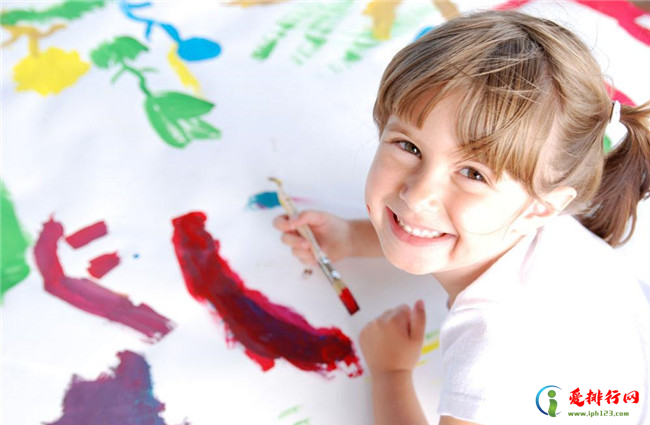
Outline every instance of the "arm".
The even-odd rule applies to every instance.
[[[426,425],[427,421],[419,402],[412,382],[412,372],[419,358],[424,338],[426,319],[423,301],[418,301],[412,310],[409,306],[404,305],[386,312],[365,326],[359,337],[361,348],[371,375],[372,387],[373,408],[376,425]]]
[[[406,424],[411,425],[424,425],[428,424],[416,395],[412,379],[412,373],[409,371],[398,371],[394,372],[379,373],[372,376],[372,389],[373,409],[376,425]]]

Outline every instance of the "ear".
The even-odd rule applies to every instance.
[[[522,234],[529,234],[541,227],[550,219],[556,216],[566,208],[577,195],[576,189],[566,186],[557,188],[543,196],[541,200],[533,198],[516,221],[516,231]]]

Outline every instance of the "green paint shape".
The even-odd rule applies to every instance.
[[[276,23],[276,27],[273,34],[267,36],[263,44],[257,48],[255,50],[252,55],[254,59],[262,60],[266,60],[271,54],[280,40],[286,37],[290,31],[297,27],[305,18],[310,13],[305,9],[304,5],[300,5],[297,10],[286,16]]]
[[[147,96],[145,103],[145,109],[151,124],[162,139],[173,147],[182,148],[195,139],[217,139],[221,137],[221,132],[204,121],[200,117],[209,112],[215,105],[211,103],[186,94],[175,92],[164,92],[160,94]]]
[[[310,420],[308,419],[304,419],[294,423],[293,425],[308,425],[310,424]]]
[[[603,142],[604,146],[604,151],[605,153],[609,153],[612,147],[611,139],[606,135],[605,134]]]
[[[98,67],[103,69],[107,69],[111,66],[116,65],[123,65],[126,60],[135,60],[140,53],[148,51],[147,47],[134,38],[126,36],[116,37],[112,42],[105,42],[91,52],[90,57],[93,63]]]
[[[348,13],[354,4],[352,0],[346,0],[337,2],[317,2],[313,4],[313,9],[310,14],[311,21],[304,36],[304,41],[292,56],[294,62],[301,64],[315,55],[329,40],[329,36],[345,17]]]
[[[278,417],[278,419],[282,419],[288,416],[296,413],[300,410],[302,406],[301,405],[297,405],[297,406],[292,407],[282,412]]]
[[[38,22],[42,23],[57,19],[61,19],[71,21],[79,18],[84,14],[98,8],[102,8],[106,5],[104,0],[87,0],[83,1],[75,0],[69,0],[59,4],[42,10],[26,9],[19,9],[6,11],[0,15],[0,25],[4,26],[6,25],[13,26],[20,22]]]
[[[25,232],[21,228],[8,192],[0,181],[0,303],[2,300],[5,292],[19,283],[28,276],[30,269],[26,260],[26,253],[29,243],[29,239]]]
[[[384,41],[377,40],[373,35],[371,25],[357,35],[346,49],[340,62],[330,65],[330,69],[336,72],[341,71],[360,61],[368,51],[382,44]],[[422,21],[434,12],[434,8],[431,4],[423,5],[419,4],[418,6],[407,8],[400,8],[391,28],[391,38],[399,37],[414,31],[414,28],[419,28]]]
[[[153,128],[164,141],[173,147],[182,148],[186,146],[193,140],[217,139],[221,137],[221,131],[200,118],[211,111],[215,104],[187,94],[176,92],[163,92],[153,95],[147,86],[144,74],[152,68],[144,68],[139,70],[126,63],[135,59],[143,52],[149,51],[147,47],[132,37],[118,37],[111,42],[102,43],[99,47],[93,50],[90,55],[93,62],[99,68],[106,69],[116,65],[120,67],[119,71],[110,80],[114,82],[125,73],[129,73],[139,79],[139,87],[145,96],[144,107],[148,118]]]

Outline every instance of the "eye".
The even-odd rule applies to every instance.
[[[475,169],[471,167],[466,167],[460,170],[460,174],[472,180],[473,180],[481,182],[486,183],[486,179],[484,177],[480,172]]]
[[[400,147],[401,149],[418,157],[421,157],[421,153],[418,147],[412,143],[408,141],[398,141],[396,142]]]

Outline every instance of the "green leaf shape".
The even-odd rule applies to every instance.
[[[111,42],[105,42],[95,49],[91,51],[90,55],[91,59],[96,66],[100,68],[107,69],[112,65],[123,63],[126,60],[135,60],[140,53],[148,51],[147,47],[132,37],[126,36],[121,36],[116,38]]]
[[[199,117],[206,114],[214,107],[212,103],[183,93],[175,92],[165,92],[160,94],[147,97],[145,101],[145,109],[151,124],[162,139],[171,146],[178,148],[184,148],[193,140],[216,139],[221,138],[221,131],[203,120]]]
[[[0,15],[0,25],[15,25],[20,22],[45,22],[56,19],[61,19],[71,21],[79,18],[84,14],[98,8],[102,8],[106,5],[104,0],[88,0],[84,1],[74,0],[67,0],[62,3],[43,10],[23,9],[10,10],[5,12]]]
[[[0,215],[1,219],[0,234],[0,250],[2,254],[0,257],[0,303],[4,293],[27,277],[30,271],[30,268],[27,263],[27,249],[30,243],[28,235],[24,232],[17,218],[14,207],[9,194],[2,182],[0,182]]]

